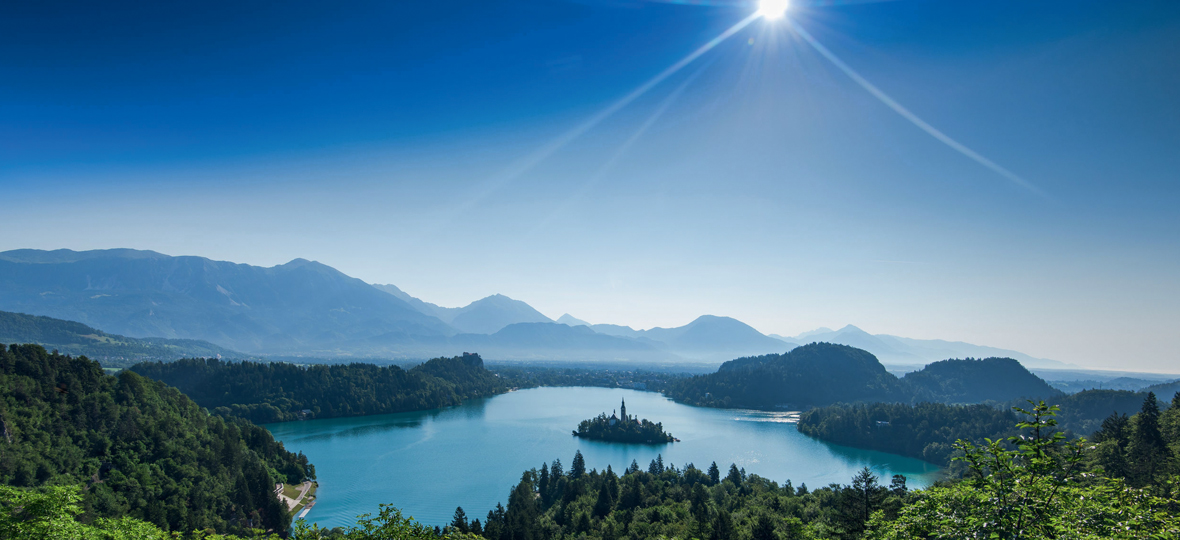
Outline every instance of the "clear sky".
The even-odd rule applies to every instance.
[[[900,0],[889,2],[795,0],[786,21],[755,20],[622,107],[611,106],[758,9],[749,1],[499,0],[404,2],[6,2],[0,8],[0,249],[129,247],[268,266],[299,257],[321,261],[369,282],[392,283],[425,300],[453,307],[497,292],[526,301],[545,313],[638,327],[678,326],[704,313],[736,317],[767,333],[789,334],[852,323],[874,333],[968,341],[1094,367],[1180,372],[1176,342],[1180,316],[1180,1]],[[914,117],[899,114],[811,45],[798,28]],[[1019,178],[1015,182],[917,127],[915,117]]]

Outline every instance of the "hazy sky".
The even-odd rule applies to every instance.
[[[1176,341],[1180,315],[1180,1],[795,1],[789,17],[854,71],[929,125],[1028,182],[1030,189],[968,158],[887,106],[804,40],[788,21],[754,21],[587,131],[578,127],[756,10],[749,2],[602,0],[313,3],[9,2],[0,7],[0,249],[129,247],[269,266],[299,257],[321,261],[369,282],[392,283],[425,300],[453,307],[496,292],[526,301],[548,315],[646,327],[683,325],[702,313],[733,316],[767,333],[791,334],[852,323],[874,333],[960,340],[1096,367],[1180,372]]]

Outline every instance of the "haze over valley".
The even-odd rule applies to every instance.
[[[915,367],[947,358],[1013,357],[1031,368],[1065,368],[1061,361],[1034,358],[1018,352],[964,343],[870,334],[850,324],[836,331],[825,328],[792,337],[768,336],[734,318],[705,314],[680,327],[640,329],[614,324],[590,324],[565,313],[555,321],[524,302],[496,294],[457,308],[442,307],[409,295],[391,283],[370,285],[321,263],[299,259],[269,269],[190,256],[174,257],[150,251],[116,249],[83,252],[18,250],[0,253],[0,310],[80,322],[106,332],[138,338],[198,340],[210,343],[206,354],[346,358],[426,359],[477,350],[490,360],[527,361],[634,362],[640,364],[717,364],[734,358],[784,352],[808,342],[830,342],[863,348],[890,365]],[[15,340],[8,340],[54,343],[30,336]]]

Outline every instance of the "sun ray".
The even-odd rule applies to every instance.
[[[887,106],[920,129],[951,148],[1023,188],[1043,197],[1047,196],[1040,188],[1007,169],[976,152],[937,129],[897,102],[854,70],[812,36],[793,19],[788,17],[787,21],[791,28],[820,54],[860,86]]]
[[[596,185],[601,182],[604,177],[627,152],[663,115],[685,90],[711,63],[706,63],[694,72],[673,90],[660,104],[657,108],[631,136],[621,144],[612,156],[585,182],[575,192],[570,195],[545,218],[534,227],[534,233],[544,228],[558,216],[566,213],[566,209],[575,201],[581,198]]]
[[[454,215],[464,215],[482,201],[549,157],[646,93],[759,18],[759,13],[753,13],[733,25],[709,41],[585,121],[516,163],[498,175],[486,181],[478,193],[456,208]]]

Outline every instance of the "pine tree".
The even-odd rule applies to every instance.
[[[454,513],[450,526],[459,532],[466,533],[470,531],[465,512],[461,507],[457,507]]]
[[[723,509],[719,511],[715,520],[712,534],[710,540],[730,540],[736,537],[731,515],[728,511]]]
[[[1159,422],[1160,413],[1157,401],[1154,393],[1150,391],[1142,406],[1140,413],[1133,418],[1132,431],[1128,448],[1129,466],[1131,474],[1130,479],[1134,485],[1143,486],[1153,483],[1157,475],[1166,461],[1169,451],[1160,431]]]
[[[713,486],[720,482],[719,469],[715,461],[711,465],[708,470],[708,475]]]
[[[775,531],[775,526],[773,518],[766,514],[762,514],[758,518],[752,530],[752,540],[778,540]]]
[[[577,450],[573,459],[570,474],[571,478],[576,479],[580,478],[585,474],[586,470],[584,458],[579,449]]]

